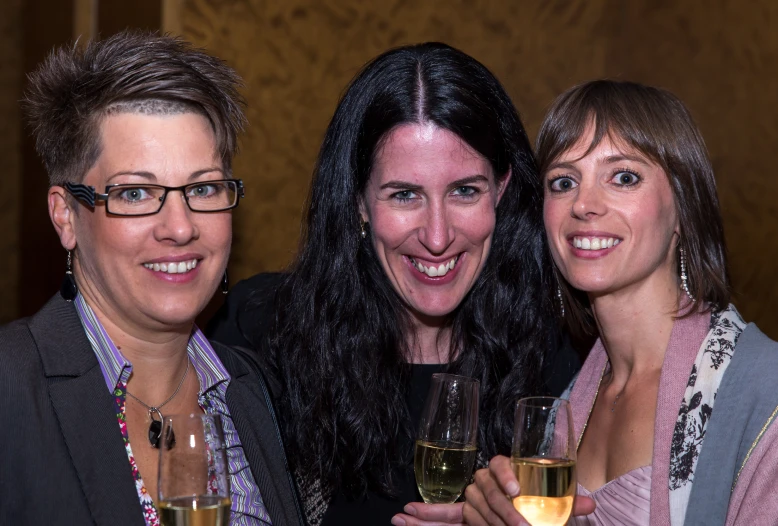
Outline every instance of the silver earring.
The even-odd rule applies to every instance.
[[[690,292],[688,282],[688,277],[686,271],[686,261],[685,252],[682,246],[679,248],[680,270],[681,288],[686,294],[692,302],[696,301]]]
[[[557,289],[556,293],[559,303],[562,318],[563,317],[564,319],[565,314],[565,310],[562,292],[561,287],[558,283],[557,285]]]
[[[361,236],[364,240],[367,236],[366,223],[364,220],[360,219],[360,222]]]

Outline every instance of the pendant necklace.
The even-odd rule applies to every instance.
[[[187,376],[190,366],[190,362],[187,357],[187,365],[183,376],[173,394],[166,400],[157,406],[150,406],[126,390],[126,394],[146,408],[151,422],[148,431],[148,438],[150,443],[153,448],[159,448],[159,444],[164,417],[160,410],[165,405],[171,401],[179,392]],[[170,436],[166,438],[171,446],[175,440],[171,429]]]

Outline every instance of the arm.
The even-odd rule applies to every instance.
[[[752,453],[740,474],[730,499],[726,523],[727,526],[752,526],[758,524],[773,524],[778,516],[778,494],[775,490],[775,482],[778,477],[778,426],[774,420]]]

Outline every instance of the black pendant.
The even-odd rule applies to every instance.
[[[152,420],[149,426],[148,434],[149,442],[153,448],[159,448],[160,436],[161,436],[162,422],[157,420]]]
[[[67,301],[72,302],[76,297],[78,293],[78,288],[72,272],[67,271],[64,276],[60,291],[61,296]]]

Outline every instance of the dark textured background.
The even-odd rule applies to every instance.
[[[116,2],[98,1],[97,29],[104,35],[126,26],[167,27],[230,62],[245,79],[251,126],[242,141],[242,154],[236,159],[235,174],[247,183],[247,197],[237,212],[231,272],[234,279],[285,267],[295,251],[302,209],[312,168],[325,127],[346,84],[365,61],[392,46],[437,39],[463,49],[484,63],[501,79],[516,104],[533,138],[546,108],[557,94],[583,80],[606,77],[634,80],[671,89],[689,105],[707,141],[717,176],[729,248],[736,303],[746,319],[755,321],[774,338],[778,338],[778,284],[774,278],[778,253],[778,179],[772,154],[778,147],[778,3],[768,0],[737,1],[603,0],[578,1],[524,0],[333,1],[301,0],[172,0],[135,2],[133,12],[121,11]],[[0,255],[0,321],[33,310],[52,292],[61,275],[64,256],[52,241],[24,245],[32,219],[23,222],[19,217],[45,215],[45,206],[29,212],[46,198],[41,192],[15,199],[34,172],[33,160],[20,153],[21,128],[16,105],[24,71],[31,59],[29,32],[34,30],[36,18],[20,0],[3,0],[0,6],[0,126],[3,132],[3,191],[0,195]],[[46,218],[35,238],[45,238]],[[29,0],[34,5],[56,0]],[[37,279],[42,285],[27,289]]]

